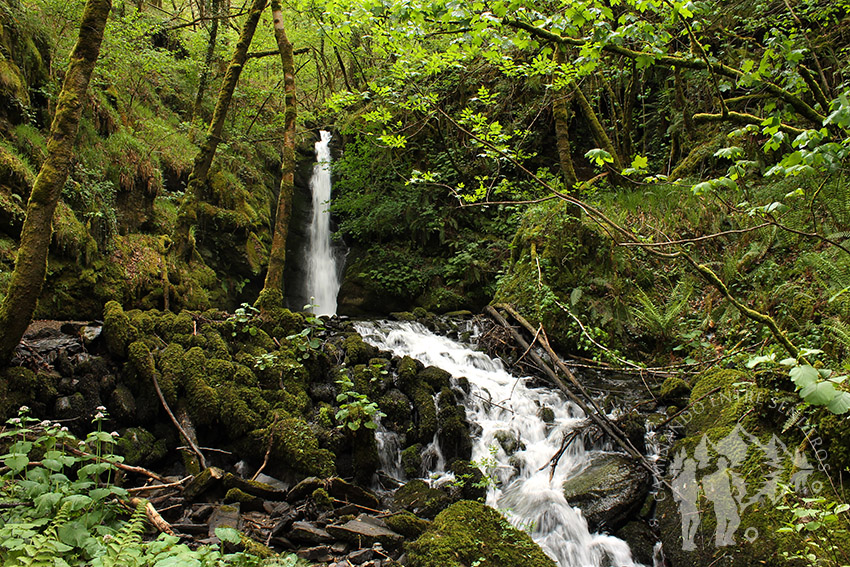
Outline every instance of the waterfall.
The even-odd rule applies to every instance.
[[[313,298],[312,303],[317,306],[312,309],[317,315],[335,315],[337,307],[337,295],[340,287],[335,256],[331,241],[330,214],[328,210],[331,196],[331,176],[330,165],[331,159],[329,145],[331,134],[323,129],[320,133],[320,141],[316,142],[315,147],[317,162],[314,167],[310,183],[312,198],[312,218],[310,227],[307,254],[308,264],[306,286],[306,295]]]
[[[631,567],[635,565],[628,544],[612,536],[591,533],[580,511],[569,504],[564,496],[562,485],[569,475],[578,471],[587,463],[589,456],[582,443],[572,443],[562,457],[552,479],[547,464],[560,447],[564,435],[584,421],[583,411],[552,389],[527,387],[528,378],[517,378],[506,371],[501,362],[446,338],[434,334],[418,323],[382,321],[378,323],[358,322],[356,328],[366,341],[397,356],[409,356],[447,371],[455,378],[466,377],[470,384],[470,392],[463,401],[468,419],[481,428],[473,440],[472,460],[486,468],[485,472],[496,480],[488,489],[486,504],[502,511],[514,525],[527,530],[546,553],[562,567]],[[519,449],[510,456],[498,441],[506,436],[517,439]],[[541,416],[543,407],[553,410],[554,420],[547,423]],[[438,465],[432,473],[441,472]]]

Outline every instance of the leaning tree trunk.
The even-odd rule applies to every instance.
[[[563,179],[568,190],[573,188],[577,182],[577,178],[573,163],[571,156],[571,150],[568,131],[568,123],[569,117],[566,93],[562,91],[554,91],[553,114],[555,125],[557,147],[561,169]],[[560,67],[565,61],[563,50],[560,46],[555,46],[555,63]]]
[[[190,236],[191,229],[197,222],[199,204],[202,199],[212,161],[221,138],[227,112],[238,80],[248,56],[248,51],[260,17],[269,0],[254,0],[241,32],[221,87],[211,122],[208,129],[205,140],[195,158],[186,189],[186,194],[180,206],[175,233],[175,242],[178,255],[185,259],[189,259],[194,251],[194,238]]]
[[[202,105],[207,84],[210,76],[217,38],[219,22],[221,0],[212,0],[211,5],[212,20],[209,33],[209,39],[203,67],[199,79],[199,84],[194,103],[190,123],[193,123],[201,114]]]
[[[619,155],[592,107],[577,83],[573,82],[572,84],[577,102],[582,111],[587,122],[590,127],[592,134],[597,144],[611,155],[613,161],[612,166],[619,172],[622,168],[622,163]]]
[[[48,250],[52,235],[53,215],[63,187],[71,169],[74,145],[89,82],[99,54],[106,22],[111,8],[111,0],[88,0],[83,15],[78,40],[71,54],[62,89],[60,93],[47,144],[47,156],[33,184],[21,234],[21,240],[9,289],[0,309],[0,365],[7,364],[30,322],[43,286],[47,267]]]
[[[267,273],[263,290],[282,290],[289,220],[291,215],[291,205],[294,189],[295,151],[295,137],[297,110],[296,105],[295,71],[292,45],[286,35],[282,17],[282,10],[279,0],[271,0],[273,16],[274,33],[280,53],[283,71],[284,83],[285,107],[281,172],[282,172],[276,217]]]

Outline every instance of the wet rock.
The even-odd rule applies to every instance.
[[[265,474],[261,473],[253,480],[270,486],[287,494],[291,486],[289,483],[283,481]]]
[[[422,455],[423,445],[419,442],[404,449],[401,454],[402,468],[406,476],[411,478],[419,476],[422,472]]]
[[[136,400],[129,388],[123,384],[118,384],[112,393],[109,400],[109,409],[112,417],[122,421],[130,422],[136,417]]]
[[[512,431],[505,430],[501,430],[494,433],[494,438],[499,444],[508,456],[512,455],[518,451],[525,449],[524,443],[522,443],[518,434]]]
[[[336,525],[332,524],[327,526],[327,531],[334,537],[340,540],[348,542],[358,546],[370,546],[377,542],[389,548],[393,548],[399,546],[404,540],[403,536],[387,528],[376,525],[376,522],[368,520],[368,517],[361,516],[342,525]]]
[[[215,536],[215,529],[219,527],[229,527],[240,530],[242,526],[242,522],[240,512],[240,507],[237,502],[236,504],[226,504],[217,507],[210,516],[208,534],[211,537]]]
[[[438,428],[438,437],[444,457],[449,463],[457,459],[471,459],[472,447],[469,431],[469,427],[463,407],[459,405],[455,393],[449,388],[444,388],[439,395]]]
[[[690,395],[691,389],[689,385],[685,381],[680,378],[675,376],[670,376],[663,383],[658,397],[664,402],[681,404],[682,402],[686,402]]]
[[[480,469],[469,462],[464,460],[457,460],[448,468],[455,476],[455,481],[451,486],[449,494],[453,501],[462,500],[483,500],[486,495],[486,486],[484,476]]]
[[[247,493],[238,488],[230,488],[227,492],[224,499],[225,503],[239,503],[243,509],[251,511],[263,511],[263,499],[259,497]]]
[[[328,479],[326,489],[329,494],[336,499],[348,503],[352,503],[374,509],[378,508],[380,504],[380,500],[374,494],[367,490],[347,482],[341,478],[336,477]]]
[[[261,482],[252,480],[244,479],[231,473],[226,473],[223,478],[223,483],[225,487],[229,489],[236,488],[246,493],[260,498],[265,500],[282,501],[286,499],[288,494],[287,492]]]
[[[587,520],[591,531],[596,531],[603,525],[613,530],[622,525],[629,519],[629,515],[640,508],[646,496],[650,483],[650,475],[642,466],[628,457],[618,454],[597,454],[592,457],[588,466],[576,475],[564,482],[564,494],[570,504],[579,507]]]
[[[429,366],[421,370],[417,375],[417,379],[430,385],[435,392],[439,392],[444,388],[450,387],[451,374],[448,372],[437,367]]]
[[[450,504],[450,499],[444,492],[430,487],[424,480],[416,479],[409,482],[395,492],[391,507],[392,511],[408,510],[417,516],[432,519],[443,509]]]
[[[309,561],[315,561],[325,563],[329,562],[333,560],[333,556],[331,553],[331,548],[325,545],[296,550],[296,555],[302,559]]]
[[[72,419],[80,417],[86,413],[86,403],[85,396],[78,392],[72,395],[60,397],[55,401],[54,412],[58,419]]]
[[[316,477],[309,477],[302,480],[289,490],[285,499],[289,502],[292,503],[305,499],[317,489],[323,487],[324,485],[323,481]]]
[[[635,561],[645,565],[653,565],[653,551],[657,539],[650,528],[646,523],[639,521],[632,521],[627,523],[615,533],[616,537],[622,539],[628,543]]]
[[[543,406],[538,409],[536,416],[545,422],[545,423],[550,424],[554,423],[555,419],[555,415],[554,411],[551,407]]]
[[[355,551],[351,553],[347,556],[347,561],[352,564],[359,565],[368,561],[372,559],[374,555],[374,551],[370,548],[366,548]]]
[[[289,534],[290,539],[294,541],[315,544],[331,543],[335,541],[334,537],[327,531],[309,522],[299,521],[292,524]]]

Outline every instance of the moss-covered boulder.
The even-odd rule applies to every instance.
[[[450,497],[441,490],[430,487],[424,480],[416,479],[405,484],[394,493],[391,508],[396,511],[407,510],[418,516],[431,519],[435,517],[440,511],[450,504]]]
[[[556,567],[555,562],[544,553],[528,534],[511,526],[497,511],[478,502],[459,501],[440,513],[426,532],[408,547],[409,566],[414,567],[466,567],[473,565],[484,567]]]

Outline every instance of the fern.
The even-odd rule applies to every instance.
[[[670,298],[665,304],[657,306],[643,290],[638,289],[636,295],[639,306],[632,306],[631,311],[632,315],[648,329],[652,334],[664,339],[669,339],[674,336],[679,326],[679,317],[688,304],[692,289],[680,282],[670,294]]]
[[[147,502],[143,500],[137,506],[128,522],[115,534],[104,536],[105,554],[95,559],[92,563],[93,567],[136,567],[146,564],[143,560],[144,556],[142,545],[142,535],[146,528],[146,508]]]

